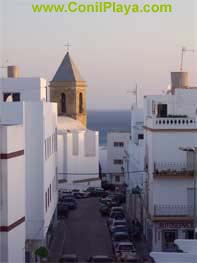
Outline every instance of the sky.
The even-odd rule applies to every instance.
[[[170,72],[179,70],[181,48],[184,46],[188,48],[197,48],[197,5],[194,0],[170,0],[166,1],[160,0],[121,0],[122,3],[161,3],[168,2],[173,4],[173,14],[131,14],[127,16],[109,13],[103,14],[34,14],[31,10],[31,3],[66,3],[61,0],[0,0],[0,65],[19,65],[22,77],[42,76],[50,82],[66,52],[65,44],[69,41],[71,45],[70,54],[79,68],[82,75],[88,83],[87,94],[87,109],[108,110],[113,109],[120,110],[129,109],[136,99],[131,92],[138,84],[139,105],[143,104],[143,95],[160,94],[166,89],[170,82]],[[190,73],[190,84],[197,87],[197,51],[196,54],[186,53],[184,59],[184,70]],[[94,0],[78,0],[90,3]]]

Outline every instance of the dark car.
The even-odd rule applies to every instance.
[[[116,226],[111,228],[111,233],[112,235],[118,232],[127,232],[129,235],[129,230],[127,226],[121,225],[120,226]]]
[[[94,256],[90,257],[87,261],[91,263],[109,263],[113,262],[113,259],[111,257],[102,255],[97,255],[99,256]]]
[[[125,219],[125,215],[121,212],[112,212],[111,211],[110,216],[107,221],[107,223],[110,227],[111,222],[112,224],[113,219],[120,220]]]
[[[123,242],[129,242],[129,236],[127,232],[116,232],[112,237],[112,246],[114,251],[118,243]]]
[[[105,205],[101,205],[99,210],[102,216],[109,216],[110,210],[110,208],[109,207]]]
[[[70,262],[74,263],[77,263],[78,262],[78,258],[77,255],[73,254],[66,254],[62,256],[59,260],[59,262],[66,263],[72,263]]]
[[[58,203],[66,205],[69,209],[76,209],[77,207],[77,203],[75,199],[71,197],[68,197],[64,198]]]
[[[57,213],[58,219],[61,219],[69,217],[68,216],[69,211],[69,207],[66,205],[62,203],[58,203],[57,208]]]

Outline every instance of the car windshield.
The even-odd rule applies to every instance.
[[[121,226],[126,225],[126,222],[122,221],[124,222],[114,222],[114,226],[116,226],[123,225]]]
[[[119,234],[114,236],[114,241],[123,241],[128,240],[128,235],[126,234]]]
[[[130,251],[134,250],[134,247],[131,245],[120,245],[119,248],[119,250],[124,251]]]
[[[127,232],[128,230],[129,229],[125,226],[120,226],[122,227],[114,227],[113,231],[118,232]]]

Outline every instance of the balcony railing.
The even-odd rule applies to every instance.
[[[183,118],[174,117],[174,118],[167,117],[165,118],[147,118],[145,122],[145,126],[152,128],[159,129],[195,129],[196,127],[196,119],[187,117]]]
[[[193,176],[193,167],[192,163],[188,162],[155,162],[154,165],[154,176]]]
[[[190,205],[154,205],[154,216],[169,217],[179,217],[177,216],[186,217],[192,217],[193,215],[193,207]]]

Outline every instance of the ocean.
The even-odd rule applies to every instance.
[[[107,133],[111,131],[130,131],[130,115],[131,117],[130,111],[99,111],[89,110],[88,113],[87,125],[88,129],[94,130],[98,130],[99,132],[99,145],[102,146],[106,145],[107,137]]]

